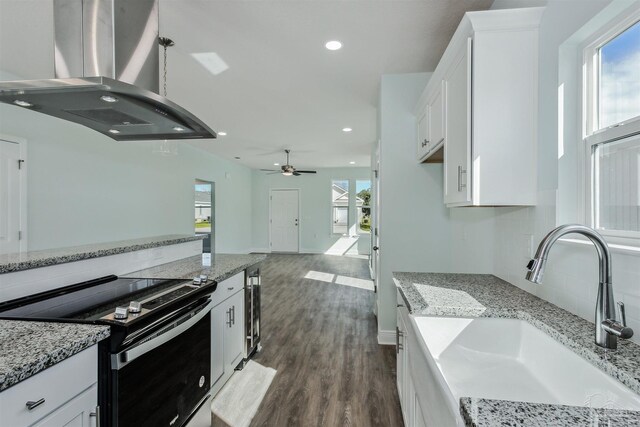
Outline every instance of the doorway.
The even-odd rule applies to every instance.
[[[26,187],[24,169],[23,144],[13,141],[0,139],[0,254],[20,252],[26,250],[25,232],[26,224]]]
[[[270,228],[271,252],[299,252],[299,191],[298,189],[279,189],[270,191]]]
[[[194,203],[195,213],[195,235],[205,235],[203,242],[203,253],[215,253],[215,188],[215,183],[213,182],[196,179],[195,182]]]

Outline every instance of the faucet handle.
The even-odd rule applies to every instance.
[[[627,339],[631,338],[634,334],[633,330],[626,326],[626,318],[624,306],[623,302],[617,302],[617,309],[616,320],[610,319],[604,320],[601,324],[603,328],[607,333],[612,334],[623,339]]]
[[[618,302],[617,305],[617,319],[623,327],[626,327],[626,318],[625,307],[623,302]]]

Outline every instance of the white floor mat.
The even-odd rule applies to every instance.
[[[211,414],[213,420],[215,416],[231,427],[248,427],[268,389],[277,371],[271,368],[265,367],[251,360],[246,365],[243,370],[235,372],[229,380],[213,400],[211,406]]]

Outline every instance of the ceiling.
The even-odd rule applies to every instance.
[[[284,148],[291,148],[291,163],[301,169],[329,167],[369,166],[371,145],[376,139],[376,111],[381,74],[433,71],[465,11],[489,8],[493,0],[339,1],[262,1],[160,0],[160,34],[175,41],[175,46],[168,49],[167,96],[197,115],[215,130],[228,132],[216,140],[197,141],[192,144],[253,168],[272,168],[275,162],[284,163]],[[193,53],[206,53],[205,57],[216,59],[213,73],[194,58]],[[323,45],[330,40],[341,40],[343,49],[329,52]],[[353,128],[351,133],[342,132],[343,127]]]

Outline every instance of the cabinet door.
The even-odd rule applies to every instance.
[[[225,308],[224,319],[224,357],[225,369],[234,369],[242,358],[244,347],[245,332],[244,329],[244,289],[235,294],[224,303]]]
[[[68,402],[40,421],[33,425],[33,427],[92,427],[97,425],[97,416],[99,416],[97,409],[97,386],[95,383],[93,386]]]
[[[445,139],[444,112],[443,83],[441,83],[430,99],[428,103],[429,124],[428,128],[429,134],[428,133],[429,149],[431,150]]]
[[[420,402],[417,395],[414,390],[413,396],[412,394],[413,402],[412,409],[413,413],[411,419],[412,417],[412,427],[427,427],[427,422],[426,424],[425,418],[423,414],[423,409],[420,404]]]
[[[396,375],[398,394],[400,402],[404,412],[404,375],[406,369],[405,362],[404,358],[405,352],[402,347],[401,339],[400,337],[402,325],[402,320],[400,310],[397,310],[396,340]]]
[[[412,395],[409,384],[411,380],[410,376],[410,372],[408,368],[408,359],[409,345],[407,325],[405,323],[402,310],[407,310],[400,306],[397,311],[397,352],[396,356],[397,364],[396,373],[399,399],[400,401],[405,424],[410,425]]]
[[[224,373],[224,351],[225,321],[225,304],[220,304],[212,309],[211,314],[211,367],[211,385],[213,386],[216,382]]]
[[[446,111],[445,116],[446,124],[445,129],[447,140],[445,146],[444,168],[445,180],[444,196],[446,204],[463,205],[471,203],[471,107],[471,57],[472,39],[468,38],[467,42],[460,50],[445,75],[445,81]]]
[[[428,154],[430,145],[428,140],[429,126],[428,107],[426,104],[425,107],[420,110],[420,114],[417,121],[417,156],[418,160],[421,160]]]

